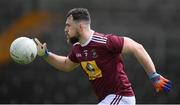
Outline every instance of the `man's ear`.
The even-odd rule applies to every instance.
[[[79,23],[79,31],[82,32],[83,31],[83,27],[84,27],[82,23]]]

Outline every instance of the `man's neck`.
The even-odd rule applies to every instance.
[[[93,34],[94,32],[94,31],[90,29],[90,30],[83,33],[80,38],[79,43],[82,45],[86,43],[90,38]]]

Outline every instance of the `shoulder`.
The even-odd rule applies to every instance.
[[[100,43],[104,43],[104,45],[107,41],[107,38],[106,34],[102,34],[102,33],[95,32],[92,37],[92,41],[95,42]]]
[[[108,41],[113,41],[118,39],[122,39],[123,41],[124,37],[122,35],[108,34],[106,34],[95,32],[92,38],[92,41],[96,41],[100,42],[98,41],[106,43],[107,41],[110,42]]]

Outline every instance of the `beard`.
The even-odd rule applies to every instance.
[[[78,42],[79,41],[79,37],[78,36],[74,36],[74,37],[69,38],[69,42],[72,44],[74,44]]]
[[[80,41],[79,40],[80,35],[77,31],[76,34],[76,35],[72,37],[68,37],[71,36],[67,34],[69,33],[66,33],[68,41],[67,39],[67,42],[71,44],[74,44]]]

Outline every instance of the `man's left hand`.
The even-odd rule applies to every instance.
[[[155,72],[154,74],[153,72],[153,74],[149,76],[157,92],[161,91],[162,90],[165,92],[169,92],[171,90],[172,86],[172,82],[169,80],[165,78],[159,74]]]

